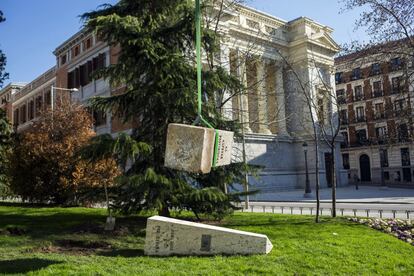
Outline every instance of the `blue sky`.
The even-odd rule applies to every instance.
[[[10,73],[10,81],[18,82],[31,81],[55,64],[55,58],[52,52],[57,46],[79,30],[82,25],[79,15],[87,11],[93,10],[98,6],[105,3],[114,3],[118,0],[1,0],[0,8],[6,17],[7,21],[0,24],[0,47],[5,53],[8,59],[6,70]],[[334,38],[338,43],[344,43],[353,40],[362,40],[366,39],[364,32],[353,32],[353,22],[360,15],[358,11],[338,15],[341,5],[335,0],[248,0],[248,5],[272,15],[288,21],[301,16],[306,16],[335,29]]]

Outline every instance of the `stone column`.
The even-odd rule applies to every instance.
[[[239,97],[240,109],[239,107],[240,121],[244,128],[245,132],[251,133],[252,131],[250,127],[249,116],[249,108],[248,95],[248,91],[246,90],[248,86],[247,83],[247,73],[246,58],[241,55],[239,50],[238,52],[237,50],[237,70],[239,78],[241,82],[244,87],[242,93],[240,93]]]
[[[266,85],[267,77],[265,63],[264,59],[260,59],[256,62],[257,74],[257,100],[258,122],[258,132],[262,134],[271,134],[271,131],[269,129],[268,103],[267,98]]]
[[[284,87],[283,70],[283,65],[278,65],[276,69],[276,90],[277,108],[278,114],[277,118],[278,132],[277,134],[282,135],[289,135],[287,129],[286,107],[286,100]]]
[[[233,102],[231,98],[232,96],[230,92],[229,91],[225,91],[224,90],[223,95],[219,95],[221,100],[219,104],[225,103],[224,104],[221,109],[223,115],[225,119],[232,120],[233,118]],[[230,49],[225,45],[221,45],[220,62],[221,67],[226,70],[226,72],[230,74],[231,73],[230,62]]]

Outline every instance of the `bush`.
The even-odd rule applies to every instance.
[[[58,106],[53,110],[47,110],[42,115],[32,126],[29,130],[19,135],[15,142],[15,149],[12,157],[11,168],[12,178],[11,189],[14,193],[31,202],[43,202],[61,204],[79,204],[79,196],[84,189],[111,185],[120,172],[115,160],[111,158],[100,159],[95,162],[88,162],[80,158],[78,152],[96,134],[91,130],[92,120],[90,115],[82,106],[66,103]]]

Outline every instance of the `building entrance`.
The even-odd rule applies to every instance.
[[[360,166],[361,182],[370,182],[371,180],[371,175],[370,160],[368,156],[368,155],[365,154],[360,156]]]

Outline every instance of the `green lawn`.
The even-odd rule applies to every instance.
[[[150,258],[142,255],[145,235],[145,217],[133,217],[118,219],[117,223],[122,228],[115,233],[109,235],[103,234],[97,224],[102,224],[105,219],[105,211],[96,209],[70,208],[29,208],[0,206],[0,274],[26,273],[33,274],[51,274],[55,275],[68,274],[76,275],[85,274],[130,275],[209,275],[296,274],[300,275],[309,274],[395,274],[410,275],[414,274],[414,247],[395,238],[364,226],[351,223],[345,220],[324,218],[321,224],[314,224],[313,217],[264,214],[248,214],[238,213],[224,221],[223,225],[232,228],[266,234],[275,246],[268,256],[238,256]],[[16,227],[26,230],[22,235],[12,235],[4,229]],[[71,250],[68,244],[77,246]]]

